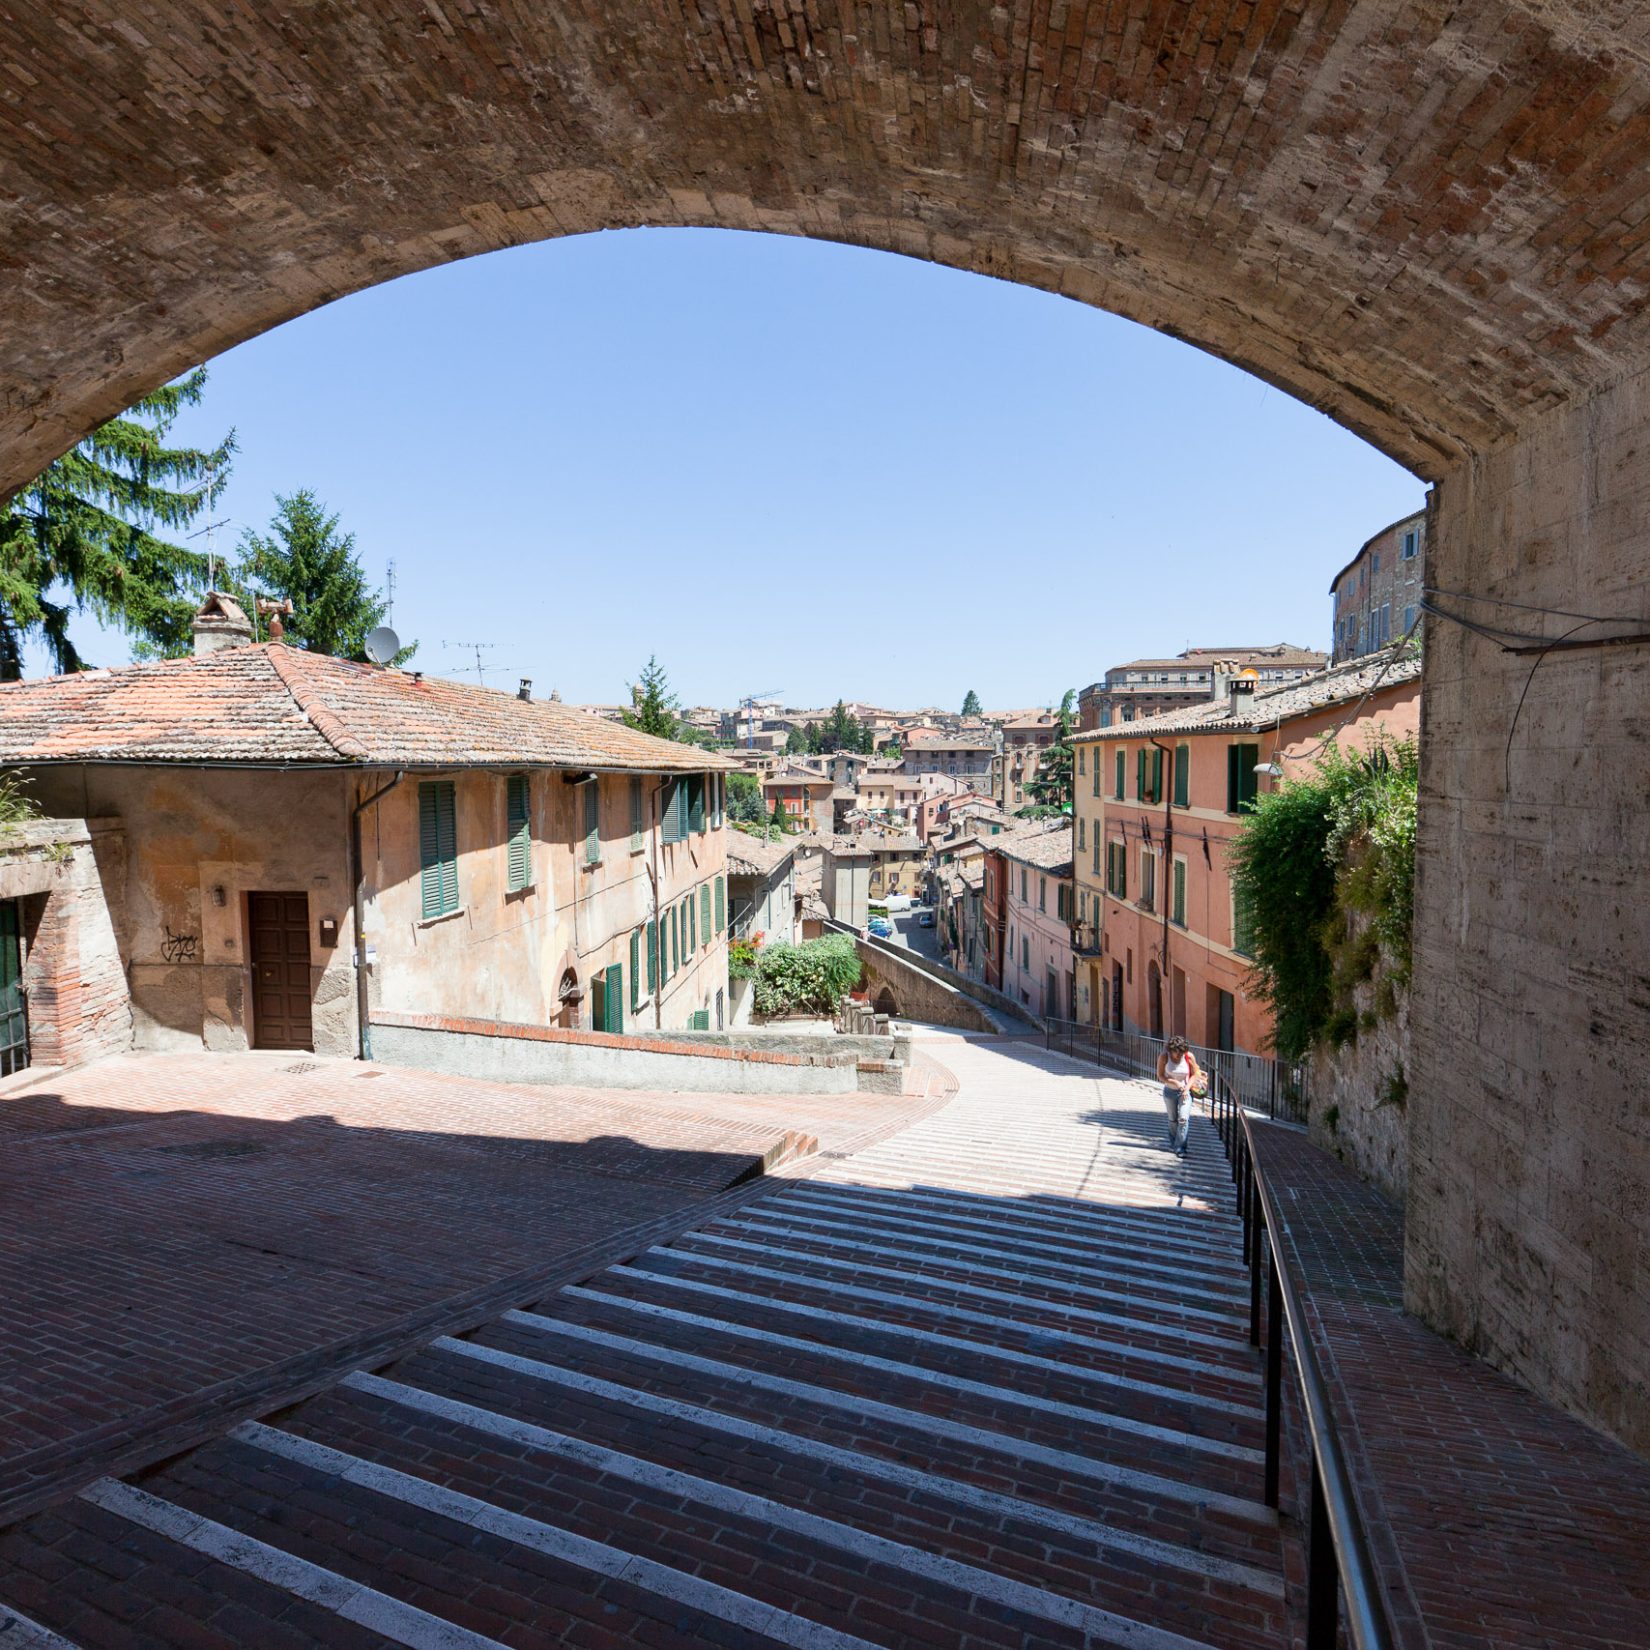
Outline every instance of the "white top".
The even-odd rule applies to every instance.
[[[1165,1079],[1177,1082],[1190,1079],[1192,1070],[1189,1056],[1183,1055],[1176,1060],[1166,1061],[1165,1070]]]

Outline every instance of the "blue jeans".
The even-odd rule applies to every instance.
[[[1168,1120],[1168,1129],[1171,1146],[1178,1150],[1186,1145],[1192,1111],[1192,1099],[1176,1085],[1165,1085],[1162,1092]]]

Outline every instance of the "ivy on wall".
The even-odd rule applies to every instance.
[[[1411,972],[1418,762],[1416,742],[1383,741],[1364,752],[1345,752],[1331,743],[1309,777],[1287,780],[1255,801],[1234,844],[1230,863],[1236,900],[1247,912],[1254,965],[1251,988],[1273,1010],[1275,1051],[1285,1059],[1299,1059],[1318,1043],[1338,1047],[1355,1039],[1360,1026],[1354,995],[1357,986],[1374,981],[1375,1014],[1391,1014]]]

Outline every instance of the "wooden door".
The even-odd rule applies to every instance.
[[[29,1053],[26,1008],[22,979],[23,961],[21,912],[18,900],[0,901],[0,1075],[8,1075],[29,1066]]]
[[[313,1047],[308,899],[306,893],[261,892],[247,895],[254,998],[254,1045],[259,1048],[309,1050]]]

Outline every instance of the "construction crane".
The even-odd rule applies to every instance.
[[[747,718],[747,733],[746,744],[748,749],[754,746],[754,708],[757,703],[765,700],[783,690],[777,689],[757,691],[746,695],[736,702],[745,711]]]

